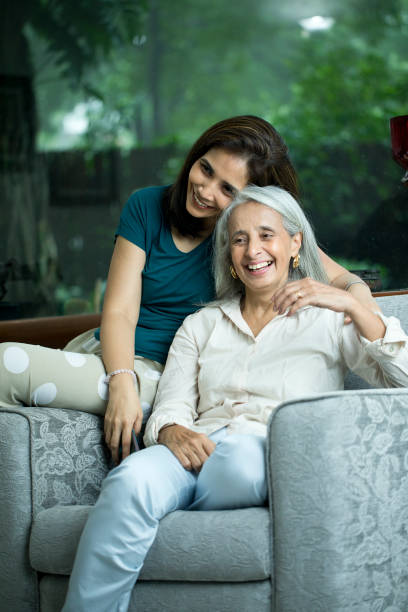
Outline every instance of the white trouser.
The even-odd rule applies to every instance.
[[[210,436],[216,443],[215,449],[199,473],[185,470],[172,452],[163,445],[153,446],[131,455],[112,471],[104,481],[98,501],[91,512],[81,537],[71,577],[63,612],[127,612],[131,593],[148,551],[155,539],[160,519],[169,513],[178,509],[201,510],[229,509],[263,505],[266,501],[265,452],[265,438],[256,435],[228,434],[224,427]]]
[[[12,342],[0,343],[0,406],[43,406],[78,410],[101,415],[105,414],[108,395],[108,386],[103,382],[106,374],[102,359],[100,342],[96,340],[92,329],[73,340],[62,350],[33,345]],[[134,363],[139,396],[143,410],[147,415],[151,411],[163,366],[155,361],[139,356],[135,356]]]

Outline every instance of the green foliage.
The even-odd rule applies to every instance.
[[[26,15],[26,20],[32,27],[47,43],[48,50],[53,53],[56,63],[60,68],[62,76],[76,83],[80,80],[86,68],[95,64],[115,46],[129,43],[135,35],[135,30],[139,25],[146,6],[146,0],[77,0],[74,4],[69,0],[37,0],[28,3],[29,11]]]
[[[258,114],[271,121],[282,134],[288,144],[301,180],[303,201],[324,247],[331,253],[351,257],[355,240],[366,219],[381,202],[390,198],[398,185],[400,174],[390,155],[389,117],[408,113],[408,61],[406,51],[408,32],[408,0],[327,0],[324,4],[327,15],[336,19],[333,28],[309,34],[301,29],[297,20],[311,15],[308,3],[289,2],[281,5],[264,0],[242,0],[235,4],[213,0],[181,0],[171,3],[166,0],[152,0],[147,4],[136,2],[80,1],[77,9],[62,0],[43,0],[36,18],[30,21],[46,39],[48,52],[53,49],[54,63],[41,73],[44,82],[49,73],[52,79],[37,88],[41,100],[42,142],[49,145],[63,116],[80,99],[86,106],[88,129],[75,143],[91,150],[114,147],[127,148],[139,146],[175,143],[182,152],[210,124],[224,117],[242,113]],[[173,157],[162,170],[163,181],[172,180],[177,173],[180,157]],[[64,85],[64,75],[82,79],[74,94]],[[32,48],[39,49],[40,39],[31,37]],[[60,29],[65,27],[65,34],[59,37]],[[42,65],[38,56],[36,66]]]

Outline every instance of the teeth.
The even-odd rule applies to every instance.
[[[251,270],[257,270],[268,266],[272,263],[270,262],[262,262],[260,263],[251,265],[250,263],[247,267]]]
[[[209,208],[209,206],[200,201],[198,197],[194,191],[193,194],[197,204],[201,207],[204,208]]]

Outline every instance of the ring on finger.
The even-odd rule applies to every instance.
[[[296,299],[300,299],[304,297],[303,296],[302,292],[298,291],[296,295]]]

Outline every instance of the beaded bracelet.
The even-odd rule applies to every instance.
[[[129,369],[118,369],[107,374],[104,379],[104,382],[109,385],[109,383],[112,377],[118,374],[124,373],[128,373],[132,376],[134,380],[134,383],[136,386],[137,382],[136,375],[134,371]]]
[[[350,282],[346,285],[346,286],[344,290],[347,291],[352,285],[357,284],[363,284],[367,286],[368,286],[366,282],[362,280],[358,280]]]

